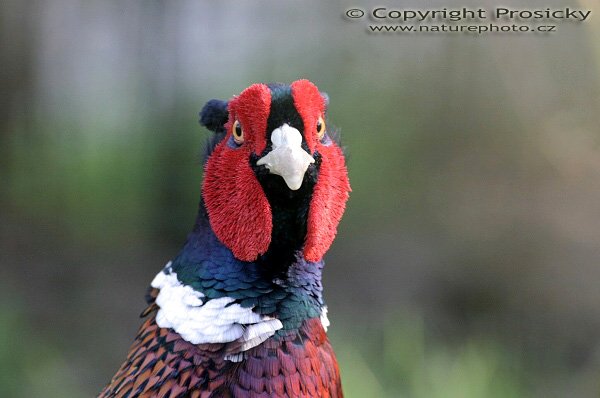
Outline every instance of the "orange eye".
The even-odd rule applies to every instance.
[[[244,135],[243,130],[238,120],[235,120],[235,121],[232,127],[232,132],[233,138],[236,143],[236,144],[241,145],[244,141]]]
[[[324,120],[323,117],[319,117],[316,127],[317,131],[317,136],[320,140],[321,139],[323,138],[326,131],[326,125]]]

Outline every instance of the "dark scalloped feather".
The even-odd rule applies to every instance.
[[[146,320],[140,329],[125,361],[108,386],[100,393],[99,398],[120,397],[134,398],[167,397],[202,397],[206,398],[229,397],[241,398],[250,397],[294,398],[299,397],[322,397],[343,398],[337,364],[333,352],[318,318],[306,320],[298,331],[270,339],[247,352],[246,359],[239,363],[224,361],[223,356],[239,349],[239,343],[193,345],[185,341],[174,331],[158,328],[153,315]]]

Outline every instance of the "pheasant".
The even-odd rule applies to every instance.
[[[98,397],[218,398],[223,397],[343,397],[338,364],[326,334],[328,325],[327,308],[323,300],[321,279],[323,256],[332,244],[350,192],[344,156],[335,133],[326,127],[325,114],[329,98],[308,80],[299,80],[289,84],[254,84],[229,101],[211,100],[202,109],[199,122],[214,133],[209,140],[198,216],[183,248],[153,279],[147,294],[148,307],[141,314],[145,319],[123,364]]]

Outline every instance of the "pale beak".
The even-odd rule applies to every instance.
[[[315,162],[314,158],[301,147],[302,141],[302,136],[298,130],[286,124],[274,130],[271,135],[272,149],[269,153],[257,161],[257,165],[265,165],[269,170],[271,174],[280,175],[291,190],[298,190],[302,184],[304,175],[309,165]]]

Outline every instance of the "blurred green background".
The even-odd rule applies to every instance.
[[[494,2],[455,1],[389,2],[387,7],[431,9],[446,7],[591,8],[593,16],[584,23],[562,22],[554,34],[368,34],[366,20],[345,20],[344,10],[358,6],[367,10],[381,2],[239,2],[161,1],[7,0],[0,4],[0,273],[0,397],[93,397],[117,370],[139,325],[145,290],[152,278],[179,249],[195,218],[202,173],[200,155],[208,133],[197,124],[197,113],[209,98],[228,98],[255,82],[291,81],[305,76],[331,95],[329,120],[342,129],[353,192],[336,241],[328,255],[323,282],[332,326],[329,331],[340,362],[347,397],[598,397],[600,393],[600,25],[596,1]]]

